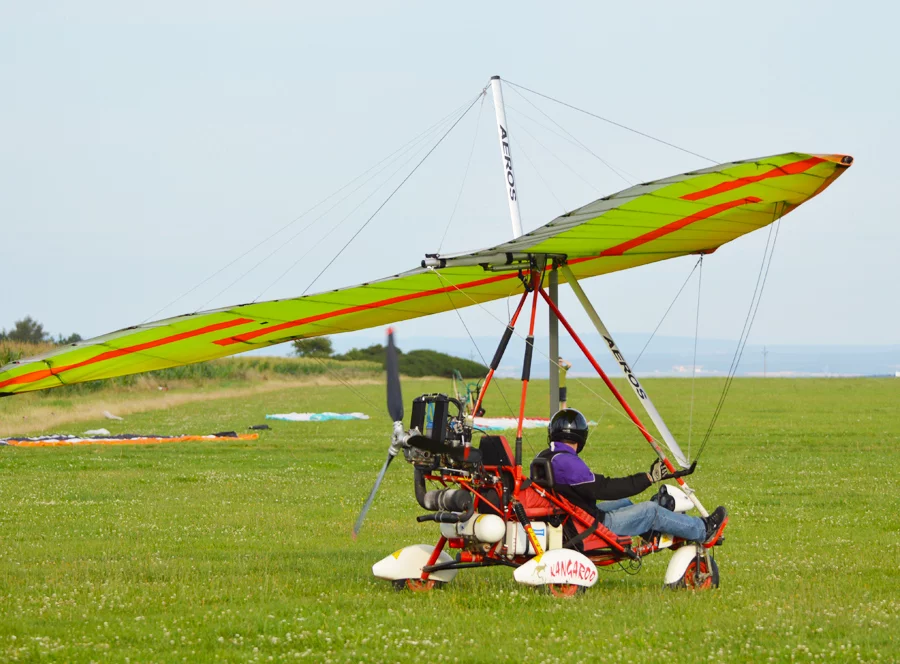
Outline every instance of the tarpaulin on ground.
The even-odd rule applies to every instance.
[[[102,444],[109,445],[135,445],[186,442],[201,441],[258,440],[259,434],[238,434],[234,432],[220,432],[215,434],[203,435],[189,435],[169,436],[150,434],[135,434],[103,435],[99,436],[56,434],[32,437],[16,437],[0,438],[0,445],[7,445],[21,447],[36,447]]]

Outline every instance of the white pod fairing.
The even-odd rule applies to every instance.
[[[686,571],[691,562],[696,558],[698,550],[697,545],[691,544],[682,547],[674,552],[667,568],[664,580],[664,585],[669,585],[678,582],[683,578]]]
[[[667,493],[675,499],[675,507],[674,511],[680,513],[684,513],[694,508],[694,504],[689,498],[687,494],[678,486],[671,484],[667,484],[665,485]]]
[[[568,549],[549,550],[543,554],[532,559],[515,570],[514,577],[517,582],[527,585],[537,586],[551,584],[568,584],[589,587],[594,585],[598,578],[597,568],[587,557],[576,551]]]
[[[391,581],[420,578],[423,569],[434,549],[434,545],[420,544],[406,547],[395,552],[373,565],[372,570],[374,576]],[[456,569],[438,571],[431,574],[429,578],[441,582],[451,582],[457,573]],[[452,562],[453,558],[445,552],[441,552],[435,564]]]

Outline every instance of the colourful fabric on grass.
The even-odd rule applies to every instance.
[[[33,437],[14,437],[0,438],[0,445],[6,445],[20,447],[46,447],[101,444],[106,445],[140,445],[185,442],[209,441],[258,440],[258,434],[237,434],[232,431],[207,435],[190,435],[168,436],[132,434],[124,434],[112,436],[81,436],[62,434],[56,434]]]
[[[299,413],[293,412],[285,414],[267,414],[265,419],[299,422],[315,422],[335,420],[368,420],[369,416],[363,413],[356,412],[350,413],[336,413],[332,412],[312,413]]]

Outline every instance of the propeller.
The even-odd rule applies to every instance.
[[[356,538],[389,466],[400,450],[406,436],[403,426],[404,408],[400,380],[398,355],[394,340],[393,328],[389,328],[386,353],[387,395],[387,403],[388,413],[394,422],[391,444],[388,450],[387,457],[365,502],[352,530],[352,536]]]
[[[399,364],[397,349],[394,343],[394,338],[393,329],[389,327],[386,354],[387,394],[387,405],[389,415],[395,423],[402,422],[404,415],[404,407],[400,383]]]

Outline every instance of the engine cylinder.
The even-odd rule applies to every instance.
[[[444,489],[442,490],[432,490],[425,493],[423,499],[423,507],[428,510],[434,511],[465,512],[469,510],[472,505],[472,494],[465,490],[461,489]]]

